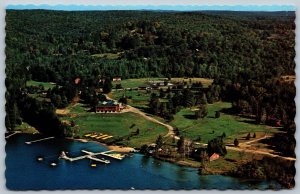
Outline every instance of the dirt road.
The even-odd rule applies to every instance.
[[[265,155],[276,158],[276,157],[281,158],[286,160],[290,160],[295,161],[296,159],[297,158],[290,157],[286,157],[275,154],[265,151],[259,150],[258,148],[254,150],[255,149],[251,149],[247,148],[247,145],[254,142],[270,137],[266,135],[266,136],[246,142],[242,143],[240,143],[240,147],[226,146],[226,149],[235,151],[253,153]],[[174,128],[170,125],[164,123],[154,118],[147,115],[143,112],[140,110],[129,105],[127,105],[127,108],[121,111],[124,112],[132,112],[139,115],[152,122],[156,123],[165,127],[168,129],[168,133],[163,137],[170,137],[168,136],[175,137],[175,139],[179,139],[179,137],[174,135]],[[196,142],[196,144],[203,146],[207,146],[207,144],[201,143]],[[109,98],[106,94],[107,99],[112,100],[114,99]]]
[[[174,136],[174,128],[172,126],[159,121],[159,120],[156,119],[147,115],[143,112],[140,110],[129,105],[127,105],[127,108],[122,110],[122,113],[129,112],[131,112],[139,115],[152,122],[156,123],[165,127],[168,129],[168,133],[164,136],[166,137],[170,136]],[[112,99],[106,95],[106,98],[110,100],[115,100],[113,99]]]

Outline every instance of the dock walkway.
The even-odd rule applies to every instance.
[[[27,144],[31,144],[37,142],[43,141],[55,138],[53,137],[46,137],[48,138],[44,138],[36,140],[25,142]]]
[[[5,138],[7,139],[14,135],[18,133],[21,133],[21,131],[16,131],[11,134],[6,136]]]
[[[110,157],[116,159],[121,160],[126,156],[122,154],[120,154],[110,153],[115,151],[113,150],[111,150],[103,152],[96,153],[87,151],[86,150],[82,150],[82,152],[93,156],[100,155],[107,156],[105,157]]]
[[[96,153],[90,152],[83,150],[82,151],[82,152],[88,154],[86,155],[80,156],[72,158],[67,156],[63,151],[62,155],[59,157],[62,159],[64,159],[68,161],[72,161],[71,162],[87,158],[88,159],[100,162],[107,164],[111,163],[110,162],[109,160],[101,159],[94,157],[95,156],[100,154]]]

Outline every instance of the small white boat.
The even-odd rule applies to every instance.
[[[54,167],[58,165],[54,162],[53,161],[50,165]]]

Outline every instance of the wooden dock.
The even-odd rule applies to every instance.
[[[63,153],[60,157],[62,159],[64,159],[68,161],[72,161],[71,162],[83,159],[87,159],[85,158],[99,162],[106,163],[104,164],[109,164],[110,162],[109,160],[101,159],[94,157],[96,155],[90,154],[85,155],[72,158],[67,156],[64,152]],[[82,152],[84,151],[83,149]],[[84,152],[85,153],[88,151]],[[91,151],[90,153],[92,153]]]
[[[32,141],[24,142],[27,144],[31,144],[37,142],[43,141],[55,138],[53,137],[46,137],[48,138],[44,138]]]
[[[16,131],[11,134],[5,137],[7,139],[14,135],[18,133],[20,133],[20,131]]]
[[[111,152],[114,152],[114,150],[111,150],[103,152],[96,153],[87,151],[86,150],[82,150],[82,152],[93,156],[100,155],[107,156],[105,157],[110,157],[115,159],[120,160],[124,159],[125,155],[121,154],[112,154]],[[109,154],[110,152],[111,154]]]

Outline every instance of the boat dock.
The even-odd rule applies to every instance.
[[[101,159],[88,155],[87,154],[87,158],[95,161],[101,162],[107,164],[111,163],[110,162],[109,160]]]
[[[82,152],[92,156],[101,155],[108,157],[110,157],[118,160],[122,160],[125,156],[126,155],[120,154],[110,153],[115,151],[113,150],[111,150],[103,152],[96,153],[87,151],[86,150],[82,150]]]
[[[43,141],[55,138],[53,137],[46,137],[48,138],[44,138],[32,141],[24,142],[27,144],[31,144],[37,142]]]
[[[109,164],[110,162],[109,160],[101,159],[95,157],[93,157],[97,155],[97,154],[83,150],[81,151],[88,154],[86,155],[80,156],[72,158],[67,156],[64,151],[63,153],[62,151],[62,153],[60,157],[62,159],[64,159],[68,161],[72,161],[71,162],[87,158],[88,159],[93,160],[99,162],[106,163],[104,164]]]
[[[124,154],[110,153],[115,151],[113,150],[108,151],[99,153],[104,156],[110,157],[118,160],[122,160],[125,156]]]
[[[20,131],[16,131],[11,134],[5,137],[7,139],[14,135],[18,133],[20,133]]]

